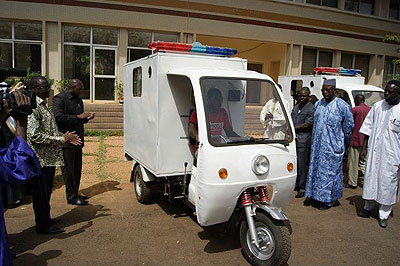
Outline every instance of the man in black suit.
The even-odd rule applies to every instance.
[[[75,205],[84,205],[88,204],[87,197],[82,195],[78,194],[81,176],[82,166],[82,149],[84,145],[84,127],[83,125],[95,117],[95,113],[84,112],[84,107],[82,99],[80,98],[83,88],[83,83],[77,79],[71,79],[66,90],[54,96],[53,103],[53,111],[59,130],[64,133],[67,132],[75,132],[80,138],[83,144],[76,146],[65,143],[62,148],[65,165],[63,169],[63,174],[66,190],[67,203]]]

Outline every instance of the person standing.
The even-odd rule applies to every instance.
[[[351,111],[353,115],[355,126],[351,134],[351,138],[350,147],[348,158],[348,183],[342,186],[346,188],[356,189],[358,181],[358,167],[359,163],[360,155],[364,142],[364,136],[366,135],[360,133],[359,131],[364,120],[371,108],[365,104],[365,97],[361,94],[357,94],[354,99],[356,107],[352,108]]]
[[[342,197],[343,177],[343,157],[345,149],[345,142],[349,144],[351,131],[354,125],[353,117],[350,110],[350,106],[343,100],[335,96],[336,80],[332,79],[325,79],[321,90],[323,98],[317,102],[314,108],[314,120],[312,136],[311,157],[309,172],[306,185],[306,190],[305,197],[314,199],[318,202],[317,207],[321,210],[329,209],[338,199]]]
[[[63,134],[58,130],[53,113],[48,109],[47,100],[50,94],[51,87],[45,77],[41,76],[34,76],[29,82],[28,88],[36,93],[36,100],[37,106],[28,118],[27,138],[29,144],[35,152],[40,161],[42,173],[33,181],[33,207],[35,215],[36,228],[36,232],[40,234],[53,234],[65,232],[63,228],[54,227],[54,224],[61,220],[55,219],[50,218],[50,200],[54,181],[56,166],[64,166],[64,163],[61,145],[65,143],[69,143],[73,145],[78,145],[82,142],[74,132],[67,132]]]
[[[83,87],[83,83],[77,79],[71,79],[66,90],[54,96],[53,101],[53,113],[60,131],[64,133],[69,132],[75,132],[81,140],[81,144],[76,146],[70,143],[63,144],[62,148],[65,165],[63,169],[63,177],[65,182],[67,203],[75,205],[88,205],[87,196],[78,194],[80,185],[82,166],[82,149],[84,145],[84,124],[91,120],[95,117],[95,113],[84,112],[84,106],[81,97]]]
[[[260,122],[265,129],[264,136],[265,138],[274,139],[285,139],[286,137],[288,127],[286,119],[280,102],[278,93],[274,88],[273,93],[273,98],[266,102],[260,114]],[[282,102],[287,110],[289,110],[289,104],[283,97]]]
[[[30,100],[28,96],[22,94],[21,91],[23,84],[19,82],[13,91],[15,102],[19,110],[23,110],[25,114],[24,115],[12,112],[12,110],[4,98],[0,103],[0,125],[10,114],[14,116],[16,122],[15,133],[15,137],[7,148],[1,147],[0,152],[0,185],[9,184],[20,184],[24,183],[28,180],[36,177],[41,174],[41,169],[39,161],[34,152],[26,142],[27,116],[32,110],[30,104]],[[0,265],[8,266],[12,264],[12,255],[9,246],[3,211],[2,195],[0,189]],[[3,133],[0,129],[0,138],[4,138]]]
[[[296,189],[298,192],[295,198],[300,198],[304,197],[305,193],[306,180],[307,178],[310,160],[311,142],[314,111],[313,113],[314,105],[309,101],[310,91],[308,87],[304,87],[298,91],[298,104],[295,105],[292,111],[291,116],[295,127],[296,137],[297,165],[297,170]]]
[[[366,135],[366,138],[361,155],[362,160],[365,156],[368,147],[366,171],[364,177],[363,194],[362,196],[365,201],[363,209],[358,214],[358,216],[365,217],[369,217],[375,203],[379,203],[379,226],[386,228],[388,224],[388,219],[393,206],[398,199],[399,184],[400,176],[400,81],[392,80],[386,84],[384,91],[384,100],[375,103],[363,123],[360,132]]]

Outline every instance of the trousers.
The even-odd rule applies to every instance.
[[[392,210],[392,206],[394,205],[388,205],[378,204],[379,206],[379,218],[382,219],[387,219],[389,216]],[[372,210],[374,208],[377,203],[373,200],[365,200],[364,209],[368,211]]]
[[[55,171],[56,167],[42,167],[42,174],[37,177],[33,182],[33,194],[32,192],[33,206],[35,217],[36,227],[40,229],[47,229],[50,225],[50,200],[54,181]]]
[[[310,154],[311,148],[309,147],[298,147],[297,150],[297,171],[296,188],[300,191],[305,191],[306,183],[306,181],[308,173],[310,161]]]
[[[349,153],[348,156],[348,180],[349,178],[348,184],[352,186],[357,186],[358,182],[359,162],[360,155],[362,148],[363,147],[350,147]]]
[[[63,148],[63,154],[65,166],[63,168],[63,177],[65,185],[66,190],[66,194],[67,202],[78,198],[78,193],[80,184],[82,167],[82,148],[75,149],[71,148]]]

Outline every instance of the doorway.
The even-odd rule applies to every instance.
[[[103,47],[93,47],[93,85],[93,92],[92,99],[96,101],[99,100],[115,100],[115,93],[114,86],[116,78],[117,68],[117,48]]]

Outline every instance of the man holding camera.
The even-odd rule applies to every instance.
[[[63,134],[58,130],[53,113],[48,109],[47,100],[50,94],[51,87],[45,77],[41,76],[34,76],[29,83],[29,90],[36,92],[36,97],[37,107],[28,118],[28,142],[38,157],[42,167],[42,174],[37,179],[34,185],[33,198],[33,206],[35,214],[36,228],[36,232],[40,234],[52,234],[64,232],[64,229],[56,227],[53,225],[61,220],[50,218],[50,199],[52,191],[55,174],[55,170],[57,166],[64,166],[63,154],[61,146],[65,143],[69,143],[73,145],[80,145],[82,140],[73,132],[67,132]]]
[[[0,149],[0,180],[1,184],[20,184],[31,178],[38,176],[40,174],[41,170],[40,164],[34,152],[25,141],[26,137],[27,123],[27,115],[32,112],[30,98],[19,91],[24,87],[22,83],[20,83],[9,93],[3,93],[0,98],[0,122],[2,122],[11,116],[16,120],[16,136],[12,141],[9,147],[4,149]],[[2,207],[2,198],[0,194],[0,265],[12,265],[12,256],[9,248]]]

